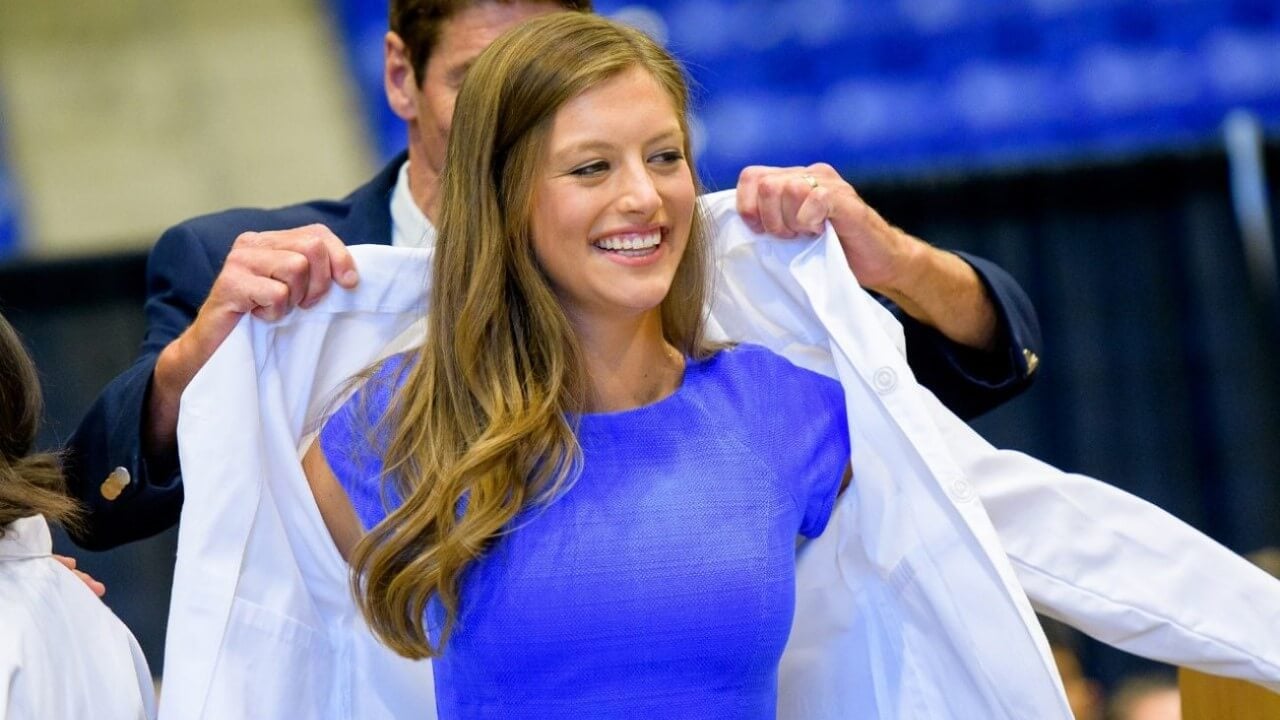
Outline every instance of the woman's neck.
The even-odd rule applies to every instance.
[[[583,354],[588,380],[587,412],[600,413],[625,411],[653,403],[674,393],[682,383],[685,359],[663,336],[660,313],[656,309],[627,321],[575,322]]]

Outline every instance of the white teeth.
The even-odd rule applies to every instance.
[[[596,247],[606,250],[639,250],[653,248],[660,244],[661,238],[661,232],[656,230],[643,235],[636,235],[616,236],[599,240],[594,243]]]

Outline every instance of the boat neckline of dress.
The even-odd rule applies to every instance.
[[[605,412],[569,413],[570,420],[577,421],[581,429],[621,422],[632,422],[643,416],[657,413],[682,401],[691,387],[695,385],[707,365],[719,356],[721,350],[698,360],[685,355],[685,366],[680,383],[672,392],[650,403],[632,408],[622,410]]]

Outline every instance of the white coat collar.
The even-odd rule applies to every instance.
[[[48,524],[42,516],[38,515],[19,519],[9,524],[5,529],[4,535],[0,540],[0,561],[6,560],[50,557],[52,550],[52,542]]]

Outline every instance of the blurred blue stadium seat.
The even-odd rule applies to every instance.
[[[705,177],[723,186],[747,163],[795,164],[822,159],[862,175],[986,167],[1144,152],[1215,142],[1223,116],[1237,106],[1252,110],[1274,131],[1280,127],[1280,3],[1270,0],[727,0],[598,0],[596,9],[650,29],[686,62],[698,85],[701,165]],[[381,89],[381,37],[386,25],[386,1],[332,0],[379,146],[387,156],[403,147],[403,128],[386,108]]]
[[[392,113],[386,103],[383,87],[383,39],[388,27],[388,0],[328,0],[336,22],[336,28],[342,40],[349,67],[356,85],[368,128],[379,156],[388,160],[406,146],[403,122]]]
[[[19,210],[19,195],[14,177],[5,152],[7,139],[4,134],[4,124],[0,121],[0,261],[16,253],[20,239]],[[0,119],[4,116],[3,103],[0,101]]]

